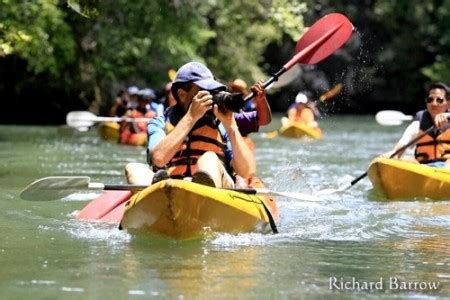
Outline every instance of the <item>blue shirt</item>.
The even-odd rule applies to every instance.
[[[164,106],[162,104],[154,102],[151,102],[150,105],[150,109],[156,113],[158,115],[156,116],[160,116],[163,115],[164,111]]]

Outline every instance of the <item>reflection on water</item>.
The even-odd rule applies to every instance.
[[[95,132],[70,134],[53,127],[0,127],[0,224],[2,231],[0,238],[0,288],[2,298],[27,298],[32,295],[37,298],[109,298],[160,297],[198,299],[223,298],[308,298],[316,296],[369,297],[445,297],[450,295],[450,232],[450,201],[430,202],[387,202],[382,196],[373,194],[370,183],[366,178],[344,192],[323,196],[323,202],[314,203],[278,198],[281,216],[278,235],[244,234],[212,234],[201,240],[182,242],[119,231],[115,224],[77,222],[74,216],[85,204],[91,194],[76,194],[66,199],[49,202],[23,201],[17,196],[21,189],[36,178],[54,175],[86,175],[96,182],[123,183],[123,166],[128,162],[145,160],[145,149],[100,142]],[[314,192],[328,188],[338,188],[365,172],[371,159],[391,148],[403,131],[404,127],[382,128],[369,117],[331,117],[321,122],[326,137],[318,142],[282,138],[268,139],[261,134],[256,135],[258,173],[273,190],[284,192]],[[440,281],[439,291],[419,290],[346,291],[330,289],[330,277],[344,280],[373,281],[395,277],[405,281]],[[263,131],[275,130],[277,122]]]

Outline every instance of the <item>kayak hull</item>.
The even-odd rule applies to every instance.
[[[257,195],[250,195],[230,190],[218,189],[182,180],[169,179],[157,183],[134,195],[127,204],[121,223],[123,229],[135,229],[176,239],[192,239],[200,237],[209,232],[222,232],[231,233],[256,232],[267,233],[271,231],[270,218],[277,222],[279,217],[276,203],[271,199]],[[269,217],[267,210],[271,212]]]
[[[281,127],[279,131],[282,136],[290,138],[301,138],[306,136],[315,139],[321,139],[323,138],[323,134],[321,129],[319,128],[313,128],[301,123],[290,123]]]
[[[120,126],[118,123],[114,122],[103,122],[97,125],[97,131],[100,137],[105,140],[110,141],[118,142],[119,141],[120,133],[119,135]]]
[[[450,199],[450,170],[443,168],[436,168],[411,162],[384,158],[376,158],[370,164],[368,172],[368,176],[375,190],[384,194],[388,199],[413,200],[416,198],[429,198],[435,200],[439,200]]]
[[[99,124],[97,130],[100,137],[105,140],[119,143],[124,144],[138,146],[145,146],[147,143],[147,132],[134,133],[130,133],[125,136],[120,137],[120,124],[115,122],[104,122]]]

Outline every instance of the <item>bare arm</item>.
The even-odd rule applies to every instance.
[[[266,125],[270,123],[272,119],[271,110],[269,104],[268,104],[262,80],[260,80],[251,88],[252,92],[256,94],[255,99],[256,108],[258,119],[258,126],[262,126]]]
[[[434,119],[434,123],[437,128],[441,128],[449,122],[450,114],[450,113],[441,113],[437,115],[436,115]]]
[[[289,109],[287,114],[288,116],[289,121],[294,122],[296,117],[296,108],[293,108]]]
[[[253,154],[247,145],[242,137],[235,121],[233,113],[229,111],[225,112],[220,112],[216,105],[213,110],[215,114],[224,126],[229,136],[232,148],[233,154],[233,159],[231,165],[238,175],[244,178],[249,178],[255,175],[256,171],[256,165],[255,160]]]
[[[151,157],[153,164],[157,167],[162,168],[171,160],[178,150],[180,146],[194,125],[195,121],[190,114],[186,114],[180,121],[174,129],[157,144],[151,153]]]

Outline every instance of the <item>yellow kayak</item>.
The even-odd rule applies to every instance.
[[[119,131],[120,127],[120,124],[115,122],[103,122],[97,125],[97,131],[100,137],[105,140],[118,142],[119,140],[120,135]]]
[[[385,158],[376,158],[371,163],[369,167],[368,174],[370,180],[375,190],[382,192],[388,199],[397,199],[412,200],[417,197],[421,198],[425,197],[437,200],[447,199],[450,200],[450,169],[442,168],[437,168],[411,162],[404,161]]]
[[[100,137],[105,140],[110,141],[117,142],[123,144],[138,146],[145,146],[147,143],[147,132],[134,133],[130,133],[126,135],[120,136],[120,124],[115,122],[104,122],[99,124],[97,130]]]
[[[306,136],[307,136],[314,139],[321,139],[323,138],[323,134],[321,129],[317,127],[315,128],[306,125],[302,123],[297,123],[289,122],[289,123],[282,126],[279,131],[280,135],[291,138],[300,138]]]
[[[182,180],[168,179],[157,183],[134,195],[127,204],[121,223],[123,229],[136,229],[147,232],[161,235],[176,239],[191,239],[203,236],[207,232],[220,232],[233,233],[256,232],[267,233],[272,231],[270,222],[277,222],[279,218],[277,206],[273,200],[265,196],[251,195],[231,190],[219,189]]]

